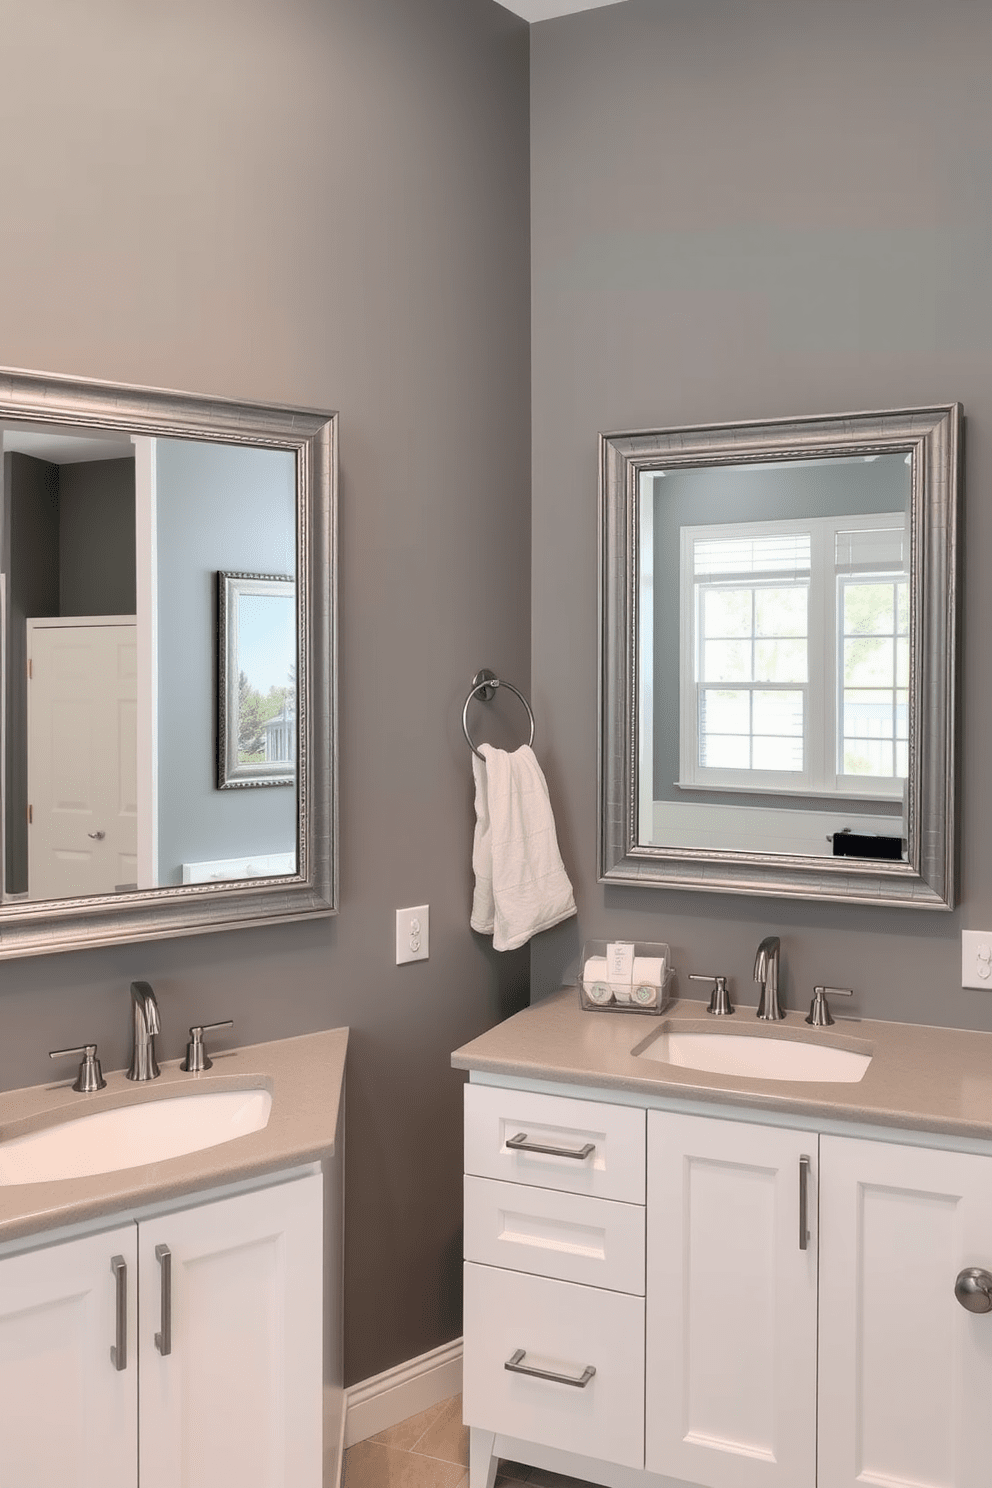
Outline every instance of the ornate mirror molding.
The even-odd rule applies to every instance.
[[[953,906],[955,868],[955,664],[957,592],[957,521],[962,411],[953,406],[604,435],[600,442],[600,877],[603,882],[936,909]]]
[[[4,662],[3,893],[0,902],[0,959],[323,915],[337,909],[336,708],[336,414],[0,369],[0,434],[3,440],[2,574]],[[226,703],[219,695],[218,573],[282,575],[290,611],[277,620],[278,648],[243,622],[242,653],[252,657],[237,706],[253,710],[235,767],[291,790],[218,790],[218,722]],[[109,645],[112,658],[84,682],[75,658]],[[109,785],[98,799],[93,763],[109,753],[116,759]],[[39,663],[53,653],[56,661],[41,685]]]

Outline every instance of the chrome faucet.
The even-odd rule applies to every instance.
[[[755,982],[761,985],[762,990],[757,1011],[757,1018],[765,1020],[776,1021],[784,1019],[784,1013],[779,999],[778,984],[780,957],[780,939],[776,936],[769,936],[761,941],[757,951],[753,973]]]
[[[143,981],[133,981],[130,987],[133,1022],[133,1044],[131,1065],[126,1078],[136,1081],[147,1081],[158,1077],[160,1072],[155,1053],[154,1036],[160,1032],[160,1014],[154,991],[148,983]]]

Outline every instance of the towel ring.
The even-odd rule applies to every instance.
[[[481,700],[490,701],[497,688],[504,687],[514,694],[523,705],[527,713],[530,725],[530,736],[527,744],[532,747],[535,735],[535,720],[530,706],[523,694],[513,685],[499,678],[487,668],[479,671],[473,679],[473,686],[465,702],[462,717],[462,728],[467,743],[477,757],[484,758],[473,742],[468,727],[468,709],[473,699],[478,695]]]

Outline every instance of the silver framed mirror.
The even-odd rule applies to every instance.
[[[934,909],[953,907],[955,886],[955,703],[961,406],[951,406],[602,435],[600,442],[600,751],[599,870],[604,882]]]
[[[337,907],[336,758],[336,414],[6,369],[0,371],[0,436],[3,450],[0,552],[3,646],[2,894],[0,898],[0,959],[334,913]],[[232,658],[242,674],[241,750],[234,749],[230,782],[218,765],[231,708],[226,689]],[[229,626],[234,592],[225,578],[244,586],[241,632]],[[280,790],[220,789],[264,782],[282,785]]]

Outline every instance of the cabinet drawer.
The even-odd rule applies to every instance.
[[[643,1466],[644,1304],[641,1298],[466,1262],[464,1308],[463,1413],[466,1424],[632,1467]],[[506,1369],[508,1362],[562,1376],[560,1381]]]
[[[465,1180],[465,1260],[640,1295],[644,1295],[645,1237],[645,1209],[640,1206],[469,1176]]]
[[[465,1090],[465,1171],[480,1176],[643,1205],[645,1193],[645,1110],[490,1086],[468,1085]],[[507,1144],[516,1141],[525,1144],[518,1147]]]

